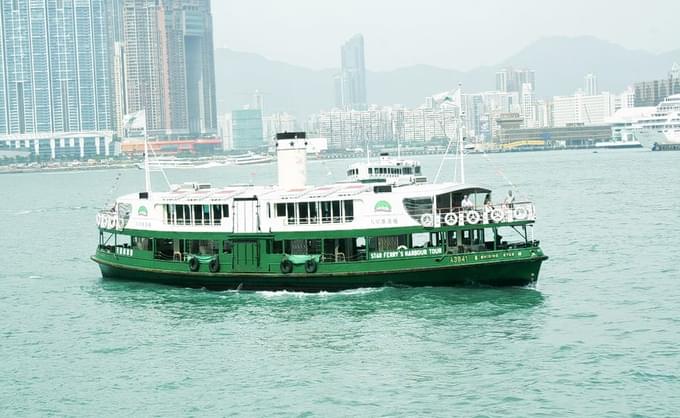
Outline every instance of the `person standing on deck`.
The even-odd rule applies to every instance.
[[[514,198],[512,190],[509,190],[507,195],[504,201],[504,206],[511,209],[514,207],[513,206],[515,198]]]

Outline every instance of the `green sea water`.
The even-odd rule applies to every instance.
[[[515,416],[519,417],[556,416],[680,416],[680,173],[678,153],[657,153],[641,150],[520,153],[467,158],[467,181],[492,186],[499,200],[507,192],[507,178],[525,195],[536,201],[538,215],[536,235],[550,259],[544,264],[536,288],[362,289],[337,293],[308,294],[285,292],[215,292],[102,280],[96,265],[89,260],[97,243],[95,213],[116,195],[139,191],[144,182],[141,170],[0,175],[0,285],[0,416]],[[248,182],[263,184],[275,182],[275,165],[168,171],[171,182],[198,180],[220,185]],[[317,184],[343,177],[348,161],[312,161],[309,165],[310,180]],[[426,174],[433,178],[440,161],[435,157],[422,157]],[[154,184],[162,189],[162,177],[154,175]]]

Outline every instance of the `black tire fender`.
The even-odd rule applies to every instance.
[[[312,274],[316,272],[318,267],[317,263],[314,259],[310,259],[305,262],[305,269],[306,273]]]
[[[200,262],[196,256],[189,258],[188,262],[190,271],[195,272],[196,272],[199,270],[200,266]]]
[[[220,270],[220,263],[218,258],[216,257],[209,262],[209,271],[212,273],[218,273]]]
[[[285,259],[281,261],[280,268],[282,273],[287,274],[291,273],[293,269],[293,265],[291,261],[287,259]]]

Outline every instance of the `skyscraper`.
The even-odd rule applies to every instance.
[[[167,136],[196,136],[217,133],[217,121],[211,11],[210,0],[122,0],[124,4],[122,13],[124,46],[125,94],[126,113],[130,113],[146,109],[148,131],[152,134]]]
[[[535,98],[533,90],[531,83],[524,83],[522,86],[522,94],[521,99],[522,111],[522,115],[524,118],[524,127],[531,128],[535,127],[536,123],[536,107]]]
[[[588,73],[584,78],[584,91],[587,96],[594,96],[599,94],[597,83],[597,76],[592,73]]]
[[[523,84],[527,83],[531,84],[532,91],[535,90],[535,71],[528,69],[515,69],[511,67],[507,67],[498,71],[496,74],[496,90],[503,92],[515,92],[521,95]]]
[[[28,145],[33,152],[45,157],[61,155],[66,136],[71,149],[66,154],[76,157],[89,155],[91,149],[99,152],[104,140],[108,149],[114,117],[111,78],[111,38],[107,15],[107,0],[68,0],[32,2],[15,0],[0,2],[0,136],[7,141],[16,141],[11,146],[18,148]],[[110,134],[98,135],[106,131]]]
[[[335,78],[336,105],[339,107],[361,110],[365,109],[367,105],[366,86],[365,53],[364,55],[364,40],[362,34],[356,34],[341,47],[341,72]]]

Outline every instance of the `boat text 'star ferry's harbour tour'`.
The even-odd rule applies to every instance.
[[[99,244],[93,259],[100,266],[103,277],[214,289],[330,291],[364,287],[397,286],[446,286],[476,284],[496,286],[525,286],[536,282],[541,264],[546,258],[533,236],[535,209],[531,202],[490,202],[491,190],[464,182],[428,183],[418,162],[387,157],[350,166],[345,181],[323,186],[308,186],[306,180],[306,137],[304,133],[277,134],[278,186],[231,186],[220,188],[194,183],[172,186],[168,192],[151,192],[147,172],[147,191],[119,197],[113,208],[98,213]]]

